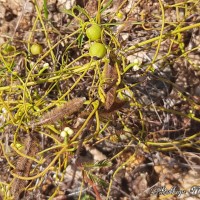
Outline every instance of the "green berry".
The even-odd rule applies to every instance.
[[[38,44],[34,44],[32,45],[30,50],[33,55],[39,55],[42,51],[42,46]]]
[[[2,45],[2,52],[6,55],[14,51],[15,50],[14,46],[11,45],[7,43],[6,43]]]
[[[90,56],[93,57],[102,58],[106,55],[107,51],[105,45],[101,43],[94,42],[90,47],[89,52]]]
[[[95,41],[101,38],[101,31],[102,31],[100,26],[97,24],[90,24],[90,26],[91,27],[87,28],[86,33],[87,37],[92,41]]]

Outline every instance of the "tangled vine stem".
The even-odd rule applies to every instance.
[[[196,156],[194,160],[198,157],[200,131],[199,126],[199,52],[199,0],[186,1],[170,4],[166,0],[150,1],[121,1],[107,0],[90,1],[83,7],[75,4],[70,10],[56,9],[45,0],[40,8],[40,1],[34,0],[33,3],[35,11],[29,15],[24,6],[22,14],[18,20],[12,37],[6,36],[9,41],[0,46],[0,162],[4,163],[0,167],[0,198],[11,199],[29,198],[29,194],[47,195],[51,199],[63,193],[60,182],[66,188],[64,192],[80,199],[84,198],[109,199],[117,196],[135,197],[147,199],[151,197],[140,191],[136,170],[144,178],[143,185],[152,185],[149,181],[156,182],[167,179],[155,168],[164,165],[164,155],[169,161],[177,157],[177,167],[180,162],[186,161],[181,165],[193,169],[185,152],[189,151]],[[95,24],[99,32],[97,36],[88,34],[89,24]],[[40,55],[31,51],[31,46],[36,43],[44,49]],[[118,180],[126,182],[128,191],[116,184]],[[50,192],[43,186],[46,184],[54,188]],[[82,183],[79,182],[78,171],[82,173]],[[79,189],[79,193],[73,192],[74,188]],[[5,170],[11,173],[5,177]],[[145,175],[140,166],[144,166]],[[30,22],[27,24],[27,16]],[[103,158],[97,160],[98,156]]]

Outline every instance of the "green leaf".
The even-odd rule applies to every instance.
[[[86,11],[86,10],[79,6],[75,6],[75,10],[76,9],[81,13],[82,13],[89,19],[90,18],[87,12]]]
[[[81,32],[78,37],[78,47],[81,48],[82,48],[83,44],[84,36]]]
[[[95,200],[95,198],[87,194],[86,194],[80,199],[83,200]]]
[[[100,168],[101,167],[108,167],[112,166],[112,162],[108,160],[101,160],[103,161],[99,161],[95,163],[86,163],[85,162],[84,167],[90,167],[91,168],[96,167]]]
[[[47,4],[47,0],[42,1],[44,2],[43,6],[44,10],[45,18],[48,19],[48,13]]]
[[[112,166],[112,162],[108,160],[101,160],[103,161],[99,161],[94,164],[94,167],[108,167]]]
[[[86,173],[87,175],[90,180],[100,186],[105,187],[103,188],[108,187],[108,183],[104,180],[91,173],[87,172]]]

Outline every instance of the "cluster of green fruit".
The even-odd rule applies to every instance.
[[[102,58],[106,55],[107,51],[105,45],[103,43],[99,42],[101,38],[102,29],[101,28],[98,24],[94,23],[87,25],[86,33],[86,37],[87,36],[89,40],[93,42],[90,47],[89,50],[89,55],[92,57]],[[37,44],[33,44],[31,47],[30,52],[31,50],[32,55],[38,55],[42,52],[42,48],[41,45]]]
[[[97,24],[95,23],[91,23],[93,24],[89,24],[87,29],[86,30],[86,36],[91,40],[89,41],[94,41],[91,45],[89,49],[89,53],[91,57],[103,58],[106,55],[107,51],[105,45],[102,43],[97,41],[101,39],[101,35],[102,31],[101,27]]]

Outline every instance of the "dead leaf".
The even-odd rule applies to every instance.
[[[104,67],[103,74],[103,78],[105,82],[105,93],[106,95],[105,102],[104,106],[106,110],[109,110],[114,103],[115,102],[117,86],[116,84],[118,76],[117,71],[115,67],[116,66],[106,65]]]

